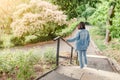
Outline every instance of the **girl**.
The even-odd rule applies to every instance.
[[[78,52],[78,58],[80,66],[82,69],[86,64],[87,66],[87,62],[86,51],[89,45],[90,41],[90,36],[88,30],[85,29],[85,23],[84,22],[80,22],[77,27],[78,27],[78,31],[75,37],[72,38],[67,40],[68,42],[72,42],[76,41],[76,45],[75,43],[76,47],[76,51]]]

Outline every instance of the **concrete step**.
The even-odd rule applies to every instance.
[[[80,80],[120,80],[120,74],[112,72],[107,71],[99,70],[92,68],[87,68],[89,67],[82,69],[81,70],[79,66],[62,66],[60,67],[56,70],[56,71],[61,74],[65,75],[72,78]]]
[[[74,79],[70,77],[66,76],[63,74],[61,74],[55,71],[52,71],[52,72],[48,74],[44,77],[38,80],[76,80],[78,79]]]
[[[111,64],[109,59],[108,58],[104,56],[92,55],[87,55],[88,59],[88,67],[90,68],[94,68],[94,69],[107,71],[114,72],[118,72],[115,70],[115,66]]]
[[[88,61],[88,67],[98,69],[96,70],[101,70],[113,72],[117,72],[116,68],[107,57],[103,56],[93,55],[87,55]],[[60,58],[60,63],[62,63],[62,65],[66,65],[64,66],[69,65],[70,61],[70,59]],[[73,64],[70,64],[76,66],[76,59],[73,59]],[[65,62],[65,63],[64,64],[64,62]]]
[[[104,56],[91,55],[87,55],[88,59],[88,67],[82,68],[84,69],[79,68],[81,67],[77,65],[72,66],[74,65],[68,65],[70,66],[66,65],[64,66],[60,66],[54,71],[53,71],[42,78],[38,80],[120,80],[120,74],[118,74],[116,70],[113,68],[115,68],[113,64],[112,66],[108,58]]]

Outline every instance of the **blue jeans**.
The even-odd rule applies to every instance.
[[[86,50],[81,50],[79,51],[78,52],[78,58],[80,66],[82,69],[84,66],[85,63],[87,66],[87,61]]]

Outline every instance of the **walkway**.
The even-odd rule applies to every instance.
[[[107,57],[99,55],[98,54],[96,51],[96,47],[95,49],[93,43],[90,43],[90,45],[87,52],[88,52],[88,56],[87,54],[88,60],[88,67],[83,68],[85,69],[80,69],[80,67],[75,65],[63,66],[58,66],[60,67],[56,70],[50,73],[44,77],[38,80],[120,80],[120,76],[117,72],[114,65],[112,65]]]
[[[118,70],[117,72],[116,67],[109,58],[106,57],[101,55],[99,50],[97,48],[92,40],[91,41],[90,45],[87,51],[88,62],[88,66],[82,69],[79,69],[81,68],[77,65],[67,65],[63,66],[63,65],[58,67],[58,69],[48,74],[40,79],[38,80],[120,80],[120,74],[118,74]],[[66,47],[64,43],[62,41],[61,50],[62,48],[61,53],[61,55],[70,56],[70,49],[66,49]],[[73,45],[74,45],[74,43],[70,43]],[[75,52],[74,55],[76,54]]]

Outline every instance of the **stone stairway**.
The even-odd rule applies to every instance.
[[[73,78],[72,78],[68,76],[66,76],[63,74],[61,74],[56,71],[52,71],[51,73],[44,77],[38,80],[78,80]]]
[[[51,72],[45,76],[40,79],[37,80],[120,80],[120,68],[116,67],[116,64],[108,58],[104,56],[101,56],[101,52],[100,51],[97,47],[92,39],[91,38],[90,44],[87,51],[88,62],[88,66],[82,69],[80,69],[80,67],[78,65],[74,64],[74,60],[75,61],[74,59],[72,66],[70,63],[69,65],[69,60],[66,60],[62,59],[62,61],[66,61],[64,65],[64,62],[59,62],[62,63],[57,69]],[[70,53],[70,49],[63,43],[65,42],[60,41],[62,42],[60,49],[60,53],[63,53],[62,55],[67,56],[71,56],[69,55]],[[67,55],[66,55],[66,51],[69,54]],[[70,43],[73,45],[74,45],[74,43]],[[63,52],[64,50],[64,53]]]
[[[120,80],[120,74],[118,74],[117,70],[116,70],[114,65],[111,63],[107,57],[94,55],[87,55],[88,59],[88,67],[86,67],[82,69],[80,69],[80,67],[78,65],[60,66],[54,71],[53,71],[42,78],[38,80]]]
[[[80,69],[79,66],[66,66],[64,67],[62,66],[58,68],[57,71],[59,73],[72,78],[79,80],[120,80],[120,75],[117,73],[107,71],[94,69],[95,68],[91,68],[87,67],[89,68]]]

